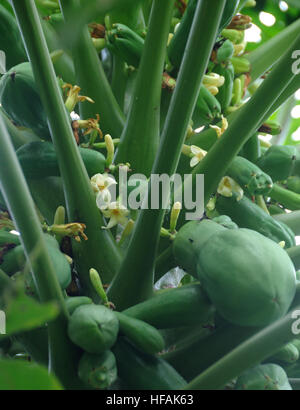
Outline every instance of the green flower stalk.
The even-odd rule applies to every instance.
[[[86,234],[89,240],[78,243],[74,240],[73,245],[74,260],[79,272],[82,285],[89,295],[96,296],[90,285],[88,270],[93,267],[102,272],[104,280],[109,282],[119,267],[120,257],[117,247],[110,233],[101,229],[103,219],[96,205],[95,198],[88,176],[78,150],[57,82],[43,34],[38,15],[33,0],[26,0],[22,2],[16,1],[12,2],[14,9],[26,46],[27,52],[30,58],[35,78],[47,116],[64,186],[69,221],[79,221],[86,225]]]
[[[207,203],[211,195],[215,190],[219,181],[225,173],[227,168],[232,160],[238,153],[247,140],[251,137],[264,121],[265,117],[276,102],[280,93],[284,92],[287,87],[296,76],[291,69],[293,61],[292,56],[293,51],[300,48],[300,36],[298,36],[292,45],[264,82],[258,89],[251,99],[244,105],[234,117],[228,128],[222,136],[193,171],[193,178],[197,174],[205,174],[205,203]],[[216,167],[216,163],[219,163],[219,158],[223,158],[220,166]]]
[[[190,119],[194,110],[202,82],[216,37],[225,3],[225,1],[215,0],[206,0],[198,3],[185,54],[179,74],[162,135],[158,153],[151,174],[164,174],[173,175],[177,167]],[[151,295],[154,277],[154,269],[156,253],[163,219],[165,211],[160,204],[161,208],[157,210],[151,209],[147,210],[142,209],[135,224],[130,243],[121,267],[111,286],[108,290],[109,299],[113,301],[119,310],[144,300]],[[204,38],[201,34],[204,30],[208,34]],[[151,186],[149,192],[151,198]]]
[[[295,338],[294,327],[298,316],[294,314],[299,310],[300,306],[296,307],[283,318],[270,325],[254,335],[242,343],[215,363],[194,379],[185,387],[186,390],[193,389],[202,390],[219,389],[223,388],[225,384],[241,374],[246,369],[259,363],[274,353],[287,343]]]
[[[80,114],[82,118],[89,118],[93,117],[97,114],[101,113],[101,117],[102,127],[105,133],[109,133],[115,137],[119,137],[122,131],[124,124],[124,116],[113,94],[107,79],[95,48],[87,26],[82,28],[80,36],[72,49],[72,54],[74,62],[77,82],[85,94],[94,100],[95,104],[92,105],[80,104]],[[73,9],[78,9],[79,2],[76,0],[60,0],[61,9],[67,24],[71,21]],[[85,75],[88,71],[89,75]]]
[[[34,205],[15,153],[2,119],[0,116],[0,128],[2,139],[2,146],[0,154],[0,187],[15,223],[16,228],[21,234],[20,238],[28,261],[42,302],[55,301],[59,304],[61,311],[58,318],[48,324],[49,346],[49,366],[50,370],[54,371],[61,380],[65,387],[73,388],[80,385],[77,379],[75,364],[77,356],[77,351],[71,344],[68,338],[66,329],[68,316],[64,302],[62,292],[60,288],[52,262],[48,253],[41,226],[34,208]]]
[[[162,2],[159,0],[154,0],[151,13],[148,32],[145,42],[144,49],[138,71],[135,88],[125,126],[121,136],[116,157],[116,163],[129,162],[133,171],[139,173],[149,176],[159,144],[160,110],[161,86],[166,52],[166,48],[173,9],[174,4],[174,0],[166,0]],[[146,82],[152,86],[146,86]]]

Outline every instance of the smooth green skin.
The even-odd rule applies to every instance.
[[[251,162],[240,156],[234,157],[234,159],[225,173],[236,181],[242,188],[247,190],[251,195],[267,195],[271,190],[273,183],[271,177],[265,173],[257,166]]]
[[[270,191],[269,196],[274,200],[279,203],[285,208],[292,211],[296,211],[300,209],[300,195],[294,192],[287,189],[280,185],[275,183],[273,186],[272,190]]]
[[[230,63],[225,66],[222,64],[218,64],[214,66],[212,70],[213,72],[222,76],[226,79],[225,80],[224,84],[220,87],[218,93],[215,97],[219,102],[221,106],[222,113],[225,113],[225,111],[228,107],[230,104],[232,97],[233,86],[234,80],[234,72],[233,65]]]
[[[119,320],[120,329],[120,333],[126,336],[137,348],[146,353],[151,354],[155,354],[161,352],[165,348],[165,344],[164,340],[159,331],[152,326],[145,322],[138,319],[133,318],[125,314],[118,312],[114,312]]]
[[[238,228],[237,224],[234,223],[231,219],[231,218],[225,215],[221,215],[221,216],[216,217],[212,219],[213,222],[217,222],[219,224],[228,229],[238,229]]]
[[[220,233],[202,247],[200,251],[198,260],[199,278],[204,288],[220,315],[230,322],[242,326],[264,326],[282,317],[287,311],[293,300],[296,290],[296,279],[294,266],[285,251],[271,240],[254,231],[247,229],[229,230]]]
[[[95,355],[85,352],[82,356],[79,362],[78,373],[79,377],[86,385],[95,389],[107,389],[112,383],[116,381],[117,377],[117,373],[116,360],[114,355],[111,351],[107,350],[100,355]]]
[[[297,151],[294,146],[280,145],[272,145],[257,161],[257,165],[265,172],[271,177],[274,182],[281,181],[286,179],[293,174],[296,159]]]
[[[268,210],[271,216],[276,215],[286,214],[285,213],[285,212],[282,208],[277,205],[272,204],[268,206]]]
[[[47,235],[46,238],[47,249],[50,257],[53,263],[54,269],[61,289],[66,289],[70,284],[72,279],[71,272],[71,267],[68,261],[65,256],[60,250],[57,242],[54,238]],[[30,274],[29,270],[27,275],[25,275],[26,280],[27,290],[33,294],[33,295],[38,294],[37,289],[33,280],[31,273]]]
[[[293,343],[289,343],[283,347],[277,352],[269,358],[268,357],[268,361],[275,362],[279,362],[287,364],[291,364],[295,362],[299,359],[299,352],[296,346],[295,347]]]
[[[17,150],[17,155],[25,176],[30,179],[38,179],[53,176],[60,176],[60,172],[56,154],[53,144],[45,141],[35,141],[24,145]],[[105,157],[99,152],[86,148],[79,147],[79,151],[84,163],[89,176],[91,177],[98,173],[103,173],[105,169]]]
[[[216,203],[216,208],[219,213],[228,215],[240,228],[247,228],[256,231],[278,243],[281,241],[285,241],[285,248],[289,248],[295,245],[295,241],[294,236],[290,229],[284,223],[280,223],[269,215],[261,208],[244,195],[241,200],[237,201],[235,196],[231,197],[227,197],[219,196]]]
[[[275,364],[265,364],[263,365],[259,365],[246,371],[238,378],[235,386],[235,390],[292,390],[288,380],[287,374],[285,373],[284,369],[279,366]]]
[[[112,30],[108,34],[107,38],[108,42],[107,46],[110,51],[115,54],[122,58],[127,64],[137,68],[139,65],[144,46],[144,39],[127,26],[123,24],[114,24]]]
[[[230,40],[226,40],[218,50],[217,53],[217,63],[225,63],[225,62],[230,60],[232,57],[234,53],[234,48],[233,44]]]
[[[235,326],[227,323],[211,331],[211,333],[205,337],[192,340],[189,344],[181,346],[179,344],[178,349],[162,355],[162,358],[166,360],[188,381],[189,381],[204,371],[245,341],[256,333],[261,328]]]
[[[201,249],[207,241],[214,238],[218,233],[223,232],[226,228],[218,223],[205,219],[201,221],[191,221],[182,226],[178,232],[172,245],[174,257],[181,268],[196,278],[198,278],[197,262],[199,253]]]
[[[192,118],[193,122],[193,127],[197,128],[198,127],[209,124],[213,119],[221,115],[221,106],[219,102],[216,97],[211,94],[204,85],[202,85],[200,91],[194,111]]]
[[[50,135],[47,123],[47,118],[40,99],[33,75],[30,62],[26,62],[11,68],[0,80],[0,101],[5,112],[18,125],[30,128],[40,137],[44,139],[50,139]]]
[[[24,253],[23,247],[22,245],[18,245],[6,252],[5,252],[1,259],[0,267],[4,272],[5,270],[6,274],[10,276],[19,271],[22,266],[24,266],[26,259]]]
[[[155,356],[146,354],[141,352],[135,348],[124,338],[120,337],[112,350],[116,357],[119,378],[124,381],[129,389],[140,390],[172,390],[180,389],[186,385],[185,381],[179,373],[164,360]]]
[[[4,230],[0,230],[0,247],[12,244],[15,245],[19,245],[20,243],[19,236]]]
[[[300,194],[300,177],[298,176],[292,176],[287,179],[287,188],[292,191],[298,194]]]
[[[18,26],[14,17],[1,3],[0,5],[0,22],[1,20],[0,29],[0,49],[5,51],[6,59],[6,69],[8,70],[12,67],[20,63],[27,61],[27,58],[23,43],[18,28]]]
[[[72,297],[67,297],[65,300],[66,307],[68,311],[68,312],[71,316],[75,310],[76,309],[80,306],[84,305],[91,304],[93,303],[92,299],[86,296],[74,296]]]
[[[115,314],[106,307],[98,305],[81,305],[73,313],[70,319],[68,327],[68,334],[73,343],[80,347],[88,353],[97,354],[101,354],[112,347],[116,341],[119,329],[119,322]]]
[[[159,329],[172,328],[176,328],[184,326],[195,325],[208,322],[214,311],[213,307],[199,284],[186,285],[179,288],[169,289],[161,291],[153,297],[144,302],[135,305],[121,312],[133,318],[142,320]]]
[[[60,206],[64,206],[66,209],[63,187],[63,183],[62,178],[58,177],[46,177],[48,178],[36,179],[27,179],[27,183],[32,197],[37,207],[45,219],[48,225],[52,225],[54,220],[55,213],[59,205]],[[51,195],[48,193],[51,192]]]

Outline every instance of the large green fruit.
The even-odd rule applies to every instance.
[[[288,378],[283,368],[275,364],[265,364],[263,365],[259,365],[248,370],[243,373],[237,380],[235,388],[237,390],[292,390],[292,389],[289,383]]]
[[[224,227],[218,223],[211,220],[206,219],[201,221],[191,221],[182,226],[177,234],[173,243],[173,251],[176,262],[188,273],[197,278],[198,277],[197,264],[199,253],[202,248],[210,239],[220,232],[227,231]]]
[[[35,82],[30,62],[26,62],[11,68],[0,80],[0,101],[5,112],[18,126],[23,126],[32,129],[36,135],[44,139],[49,139],[50,135],[47,123],[47,119]]]
[[[282,317],[287,311],[294,297],[296,289],[296,278],[294,266],[286,252],[278,245],[271,240],[254,231],[246,229],[234,229],[220,232],[204,245],[199,253],[198,266],[199,278],[210,299],[220,314],[231,323],[243,326],[264,326]]]
[[[56,154],[53,144],[46,141],[34,141],[20,147],[17,151],[17,156],[25,176],[29,179],[39,179],[52,176],[60,176],[60,172]],[[105,158],[101,153],[91,149],[78,147],[78,149],[87,171],[90,177],[98,173],[103,173],[105,169]]]
[[[85,352],[81,358],[79,363],[78,374],[80,379],[88,386],[97,389],[107,389],[112,383],[116,381],[117,377],[117,373],[116,360],[114,354],[108,350],[100,355],[96,355],[90,354]]]
[[[78,307],[71,316],[68,327],[68,332],[70,339],[88,353],[97,354],[101,354],[112,347],[116,341],[119,329],[119,322],[115,314],[109,309],[103,306],[87,304]]]
[[[6,57],[6,65],[7,69],[9,69],[17,64],[24,62],[28,59],[27,58],[22,39],[21,35],[19,31],[17,23],[14,17],[7,9],[4,5],[0,4],[0,50],[4,50]]]

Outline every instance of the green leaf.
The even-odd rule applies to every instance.
[[[7,335],[11,335],[17,333],[30,330],[39,327],[48,322],[56,318],[59,312],[58,305],[54,302],[50,302],[43,304],[38,303],[33,299],[23,294],[10,301],[5,311],[6,315],[6,331]]]
[[[48,373],[47,369],[41,366],[23,361],[4,360],[0,360],[0,390],[62,390],[62,387],[56,378],[52,375]]]

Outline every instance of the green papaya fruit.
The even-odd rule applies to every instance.
[[[205,219],[201,221],[191,221],[182,226],[178,232],[172,244],[173,252],[176,261],[182,269],[197,278],[198,278],[197,264],[198,256],[200,250],[206,242],[222,231],[226,230],[226,228],[220,224],[211,220]]]
[[[292,146],[284,145],[273,145],[265,151],[263,155],[259,157],[257,161],[257,165],[272,178],[273,182],[281,181],[286,180],[290,176],[294,175],[294,171],[297,157],[297,152],[296,147]]]
[[[6,57],[6,66],[7,70],[16,65],[27,61],[27,57],[23,43],[22,37],[19,31],[17,23],[13,14],[10,13],[4,5],[0,4],[0,50],[4,50]]]
[[[63,253],[60,252],[59,246],[55,238],[47,234],[43,234],[45,239],[48,252],[54,267],[60,285],[62,289],[66,289],[69,285],[71,281],[71,268],[69,263]],[[8,275],[12,275],[18,271],[24,268],[26,259],[22,245],[17,245],[12,249],[8,250],[3,256],[0,266]],[[31,274],[28,269],[26,271],[25,278],[25,282],[28,289],[32,294],[38,294]]]
[[[5,112],[17,125],[26,127],[32,129],[36,135],[43,139],[50,139],[50,135],[47,122],[47,118],[40,99],[39,92],[36,86],[30,62],[26,62],[13,67],[0,79],[0,101]]]
[[[75,309],[82,305],[91,304],[93,303],[92,299],[86,296],[75,296],[71,297],[67,297],[65,300],[66,308],[70,315],[75,311]]]
[[[88,304],[77,307],[71,316],[68,326],[68,334],[73,343],[80,347],[87,352],[93,354],[101,354],[112,347],[116,341],[119,330],[119,322],[117,316],[109,309],[100,305],[92,305]]]
[[[29,179],[38,179],[53,176],[60,176],[60,173],[57,159],[54,147],[52,143],[45,141],[35,141],[30,143],[29,143],[22,146],[16,151],[19,161],[25,176]],[[98,173],[103,173],[105,169],[105,157],[101,153],[91,149],[78,147],[79,151],[88,173],[90,177]]]
[[[267,360],[275,363],[279,362],[285,364],[290,364],[296,362],[299,358],[299,352],[296,346],[295,347],[293,343],[288,343],[280,349],[274,354],[270,357]]]
[[[287,183],[286,181],[287,187],[290,191],[296,192],[294,193],[300,194],[300,177],[298,176],[291,176],[287,178]]]
[[[92,354],[85,352],[82,356],[79,362],[78,373],[79,378],[84,382],[86,386],[96,389],[106,389],[110,386],[116,381],[117,377],[117,373],[116,360],[114,355],[111,351],[107,350],[99,355]]]
[[[160,352],[164,349],[165,345],[164,340],[159,331],[152,326],[147,323],[143,321],[129,316],[123,313],[115,312],[116,315],[119,320],[120,329],[120,333],[124,335],[138,348],[146,353],[151,354],[155,354]]]
[[[254,367],[248,370],[241,374],[238,378],[235,386],[235,390],[292,390],[287,375],[282,367],[275,364],[262,364]]]
[[[290,228],[285,223],[280,223],[269,215],[261,208],[244,195],[242,199],[238,200],[234,193],[232,197],[226,197],[219,195],[216,202],[216,208],[219,213],[227,215],[241,228],[247,228],[256,231],[278,243],[284,240],[285,244],[285,248],[289,248],[295,245],[295,237]]]
[[[213,67],[213,72],[220,75],[221,76],[223,76],[225,80],[223,86],[219,87],[219,91],[217,95],[215,97],[219,102],[221,106],[221,109],[222,113],[225,113],[227,108],[229,107],[232,97],[234,77],[234,71],[233,66],[230,62],[226,65],[222,64],[218,64]]]
[[[117,55],[123,59],[127,64],[137,68],[139,64],[142,54],[144,46],[144,39],[135,32],[130,28],[123,24],[117,23],[112,25],[112,29],[106,33],[107,45],[108,49],[113,53]]]
[[[211,220],[214,222],[216,222],[224,227],[228,229],[238,229],[238,228],[237,224],[234,223],[231,219],[231,218],[226,215],[223,215],[216,217]]]
[[[293,300],[296,290],[296,276],[293,264],[286,252],[277,244],[255,231],[241,228],[223,231],[214,236],[213,240],[206,242],[199,252],[197,268],[201,284],[220,315],[230,322],[242,326],[262,326],[267,325],[285,315]]]
[[[215,119],[221,117],[221,106],[218,100],[210,92],[204,85],[201,85],[200,92],[196,104],[192,118],[193,122],[193,127],[196,128],[204,125],[208,125],[210,123]]]
[[[124,337],[120,337],[112,350],[116,357],[119,377],[123,380],[129,389],[144,390],[172,390],[181,389],[187,384],[181,376],[173,367],[164,360],[158,357],[141,352],[129,343]]]
[[[177,288],[165,289],[156,293],[153,297],[145,301],[135,305],[121,312],[127,315],[144,321],[159,329],[174,328],[185,326],[194,326],[203,323],[207,323],[214,312],[214,308],[208,299],[202,288],[199,284],[189,284]]]
[[[271,177],[264,172],[256,165],[244,158],[240,156],[236,156],[227,169],[226,174],[235,180],[242,188],[247,190],[250,195],[265,195],[269,193],[273,187],[273,183]]]
[[[227,40],[222,43],[222,44],[218,49],[216,53],[216,63],[221,64],[221,63],[225,63],[230,61],[234,53],[234,48],[233,43],[229,40]]]

